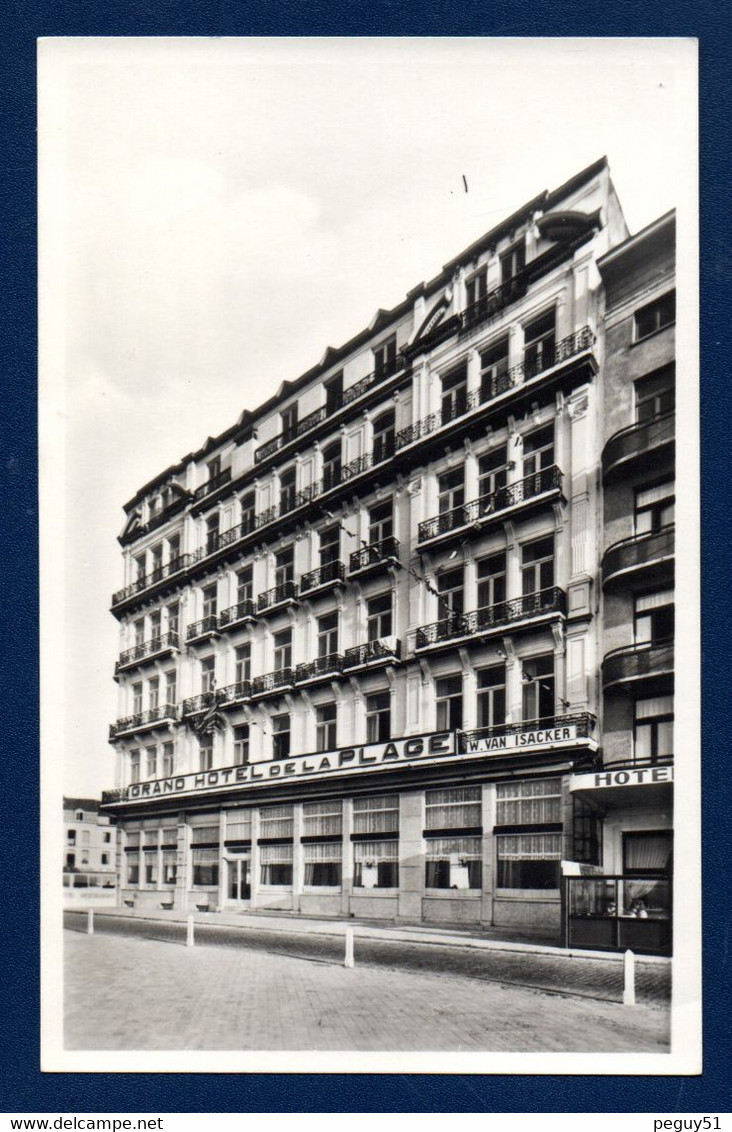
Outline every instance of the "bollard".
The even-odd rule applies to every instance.
[[[94,911],[91,907],[88,909],[87,920],[87,934],[91,935],[94,934]]]
[[[187,918],[187,930],[186,947],[194,947],[194,918],[192,914],[189,914]]]
[[[632,950],[627,949],[624,954],[624,979],[623,1002],[625,1006],[635,1005],[636,1001],[635,990],[635,957]]]
[[[346,928],[345,945],[345,955],[344,966],[347,968],[353,968],[355,964],[354,959],[354,935],[352,927]]]

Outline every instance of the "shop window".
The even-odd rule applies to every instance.
[[[675,492],[675,481],[667,481],[650,487],[638,489],[635,496],[635,533],[639,535],[659,531],[674,524]]]
[[[335,703],[332,703],[316,707],[316,748],[318,752],[333,751],[337,745],[336,737],[337,727],[337,708]]]
[[[288,758],[290,754],[290,740],[291,736],[290,727],[290,717],[289,713],[283,713],[272,717],[273,739],[273,759],[280,760]]]
[[[557,779],[536,779],[531,780],[497,784],[497,807],[496,822],[497,826],[520,825],[554,824],[561,823],[561,781]]]
[[[292,467],[282,471],[280,474],[280,513],[284,514],[294,509],[296,500],[296,469]]]
[[[479,458],[478,467],[479,496],[482,503],[481,513],[486,514],[496,508],[495,494],[504,490],[507,482],[507,447],[503,445]],[[506,504],[499,502],[498,506]]]
[[[140,853],[136,850],[125,853],[125,858],[126,884],[129,886],[138,885],[140,881]]]
[[[226,841],[244,841],[251,840],[252,834],[252,827],[253,811],[250,809],[244,809],[229,810],[226,815]]]
[[[293,546],[285,547],[275,555],[275,585],[279,588],[294,580],[294,555]]]
[[[373,352],[374,368],[375,375],[378,377],[388,376],[396,372],[396,361],[397,357],[396,342],[395,334],[375,348]]]
[[[470,786],[427,791],[425,797],[425,830],[460,829],[476,829],[482,826],[481,786]]]
[[[556,709],[554,663],[554,654],[548,654],[524,660],[522,668],[522,717],[524,721],[549,719],[554,717]]]
[[[395,414],[393,409],[379,415],[373,422],[373,463],[377,464],[393,456],[395,449]]]
[[[463,682],[461,674],[448,677],[440,678],[435,681],[436,704],[436,727],[438,731],[462,729],[463,716],[463,701],[462,690]]]
[[[623,859],[623,873],[628,876],[640,877],[668,872],[671,866],[672,844],[672,833],[668,831],[647,831],[642,832],[624,832],[622,837]]]
[[[636,594],[635,599],[635,643],[659,643],[673,638],[675,613],[673,588],[644,594]]]
[[[383,841],[354,842],[354,887],[367,889],[374,888],[399,888],[398,840],[381,840]]]
[[[393,513],[393,501],[389,500],[369,508],[369,544],[375,544],[392,537],[394,532]]]
[[[671,758],[673,754],[674,706],[673,694],[636,700],[634,707],[634,756],[636,761],[653,763]]]
[[[509,341],[507,335],[493,344],[480,355],[481,367],[481,399],[484,401],[492,399],[508,387],[506,376],[508,371],[509,351]]]
[[[156,844],[147,846],[143,854],[144,876],[144,883],[149,886],[157,885],[158,868],[157,833],[155,831],[154,835]]]
[[[671,291],[636,311],[634,317],[635,341],[639,341],[675,323],[675,291]]]
[[[176,849],[164,848],[162,852],[162,881],[165,886],[175,886],[177,879],[177,853]]]
[[[219,879],[219,850],[214,848],[200,849],[193,848],[192,853],[192,884],[194,888],[203,887],[213,888],[218,887]]]
[[[338,612],[334,612],[318,618],[317,623],[318,657],[321,659],[338,653]]]
[[[339,841],[330,843],[310,844],[303,844],[304,868],[304,882],[305,886],[341,887],[342,854],[342,845]]]
[[[392,634],[392,595],[391,591],[367,599],[367,638],[369,642],[380,640]]]
[[[497,835],[497,889],[559,890],[560,866],[562,836],[558,833],[548,833],[526,834]]]
[[[234,761],[235,765],[244,765],[249,763],[250,753],[250,729],[249,724],[242,724],[234,727]]]
[[[530,323],[524,329],[524,377],[528,380],[547,369],[554,364],[555,350],[555,312],[553,308]]]
[[[675,373],[674,366],[666,367],[635,382],[636,419],[638,423],[652,420],[659,416],[672,412],[675,407]]]
[[[342,465],[342,444],[340,438],[323,449],[323,470],[322,479],[323,491],[327,491],[335,486],[340,482]]]
[[[399,795],[387,795],[353,799],[353,831],[357,834],[370,834],[399,833]]]
[[[341,836],[342,831],[342,803],[339,799],[322,802],[303,803],[303,837]]]
[[[506,665],[500,664],[477,670],[477,688],[478,728],[487,728],[499,726],[505,724],[506,706]]]
[[[282,845],[266,845],[260,846],[260,881],[263,886],[291,886],[293,879],[293,847],[291,843]]]
[[[463,363],[456,369],[442,378],[441,413],[441,419],[443,424],[453,420],[467,411],[467,364]]]
[[[435,838],[426,840],[426,861],[425,882],[427,889],[450,889],[465,890],[482,888],[482,839],[478,836],[473,837]]]
[[[260,835],[262,839],[273,838],[292,838],[294,825],[294,813],[292,805],[285,804],[276,806],[265,807],[260,810]]]
[[[522,545],[522,594],[526,597],[550,588],[554,586],[554,540],[553,535]]]
[[[390,738],[391,726],[391,699],[389,691],[366,695],[366,709],[367,743],[387,742]]]

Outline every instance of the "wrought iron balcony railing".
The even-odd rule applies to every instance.
[[[295,681],[299,683],[322,677],[327,677],[340,673],[343,667],[344,659],[340,653],[331,653],[309,662],[297,664],[295,675]]]
[[[240,622],[254,619],[256,615],[256,609],[254,601],[250,599],[244,599],[235,605],[224,610],[219,614],[218,621],[218,629],[230,628]]]
[[[401,657],[401,641],[397,638],[392,636],[372,641],[346,650],[344,657],[343,668],[346,669],[375,664],[397,662]]]
[[[380,383],[395,375],[404,369],[406,364],[404,358],[398,356],[394,361],[385,366],[373,371],[368,375],[353,385],[343,391],[343,404],[347,405],[353,402],[375,385]]]
[[[257,609],[259,613],[284,603],[296,600],[298,595],[297,584],[294,580],[282,583],[259,595]]]
[[[199,500],[207,496],[231,481],[232,473],[231,466],[223,469],[215,475],[210,477],[207,481],[199,486],[195,491],[195,499]]]
[[[645,421],[637,422],[615,433],[606,443],[601,456],[603,476],[606,481],[616,475],[621,474],[628,464],[636,460],[647,461],[659,455],[675,443],[675,411],[657,416]]]
[[[605,552],[602,562],[602,577],[603,585],[616,584],[624,578],[634,578],[641,572],[645,575],[663,568],[665,563],[669,568],[673,560],[675,545],[675,527],[671,524],[659,530],[635,535],[612,544]]]
[[[216,633],[218,629],[217,619],[216,615],[209,615],[198,621],[193,623],[188,627],[186,637],[188,643],[198,638],[202,638]]]
[[[418,541],[423,542],[471,524],[480,524],[494,517],[496,513],[517,506],[546,493],[561,492],[563,474],[557,466],[551,466],[483,497],[447,511],[420,523],[418,530]]]
[[[566,614],[566,599],[564,591],[556,586],[480,609],[461,614],[455,613],[439,621],[418,628],[414,635],[415,649],[419,650],[460,638],[477,637],[492,630],[551,614],[562,615]]]
[[[520,273],[506,281],[466,308],[461,317],[461,330],[466,331],[471,330],[485,321],[501,312],[505,307],[525,294],[528,284],[527,280]]]
[[[182,703],[181,707],[183,716],[187,717],[205,711],[212,706],[216,699],[217,695],[215,691],[208,691],[195,696],[186,698]]]
[[[126,788],[121,787],[102,791],[101,800],[103,806],[114,804],[125,799],[126,793]]]
[[[225,705],[243,701],[250,699],[252,694],[252,680],[242,680],[228,685],[219,690],[219,696],[222,704]]]
[[[257,696],[281,689],[293,687],[293,670],[290,666],[264,675],[255,677],[251,683],[251,696]]]
[[[631,688],[641,683],[647,685],[655,681],[662,682],[671,680],[674,672],[674,642],[670,639],[655,641],[641,642],[615,649],[605,655],[602,664],[602,683],[604,691],[627,688]]]
[[[310,431],[325,420],[327,415],[326,407],[322,406],[299,421],[294,429],[279,434],[255,450],[254,459],[256,463],[260,463],[305,434]]]
[[[181,554],[163,566],[157,567],[126,587],[118,591],[113,595],[112,602],[113,606],[119,604],[129,598],[186,569],[193,562],[193,555],[187,554]]]
[[[345,565],[339,561],[331,561],[303,575],[300,584],[300,593],[304,594],[327,586],[345,583]]]
[[[179,648],[179,638],[177,633],[172,632],[159,635],[124,651],[120,655],[115,667],[116,672],[137,662],[160,653],[170,651]]]
[[[390,561],[399,560],[399,540],[392,536],[380,540],[351,553],[349,563],[351,573],[368,569],[372,567],[385,565]]]
[[[580,712],[572,714],[556,715],[543,718],[506,723],[484,728],[459,733],[459,748],[462,753],[469,753],[472,745],[482,739],[490,739],[510,735],[527,734],[531,732],[552,730],[564,727],[571,727],[575,729],[577,738],[590,738],[595,725],[595,716],[587,712]]]
[[[157,707],[148,709],[120,719],[110,726],[110,738],[115,738],[124,733],[130,731],[151,728],[162,722],[177,719],[177,707],[173,704],[164,704]]]
[[[180,494],[165,507],[150,515],[147,522],[141,524],[126,534],[121,536],[119,541],[124,545],[136,541],[143,536],[164,525],[182,511],[190,501],[192,495],[181,487]]]

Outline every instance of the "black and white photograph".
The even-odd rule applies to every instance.
[[[51,39],[39,40],[40,363],[43,1069],[50,1071],[338,1072],[672,1074],[701,1072],[698,395],[696,42],[682,39]]]

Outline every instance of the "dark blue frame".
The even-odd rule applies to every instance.
[[[730,408],[727,393],[730,239],[728,206],[729,163],[727,88],[730,32],[724,5],[703,0],[692,5],[675,0],[607,4],[598,0],[566,0],[560,6],[537,0],[531,6],[463,0],[462,4],[366,3],[355,5],[273,1],[258,5],[227,1],[83,4],[76,0],[40,0],[34,5],[6,5],[0,42],[3,115],[4,316],[0,322],[4,376],[1,463],[4,504],[3,577],[12,590],[1,606],[5,748],[2,760],[2,830],[6,848],[2,887],[3,1032],[7,1044],[1,1067],[4,1111],[64,1113],[191,1111],[447,1112],[576,1111],[718,1112],[730,1109],[729,983],[723,960],[732,851],[728,805],[730,777],[724,690],[729,687],[729,514]],[[38,36],[283,35],[509,35],[687,36],[700,38],[702,123],[702,366],[703,545],[705,871],[704,880],[705,1071],[701,1077],[637,1077],[377,1075],[40,1074],[39,1065],[38,986],[38,798],[36,760],[38,730],[36,420],[35,48]]]

